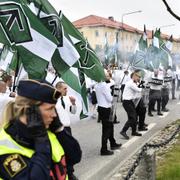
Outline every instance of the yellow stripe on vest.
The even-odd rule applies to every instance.
[[[20,145],[15,141],[14,141],[10,135],[6,133],[4,129],[1,129],[0,134],[0,155],[9,154],[17,153],[29,158],[33,157],[32,156],[35,152],[34,150],[24,147]],[[50,142],[52,150],[52,160],[57,163],[60,162],[62,156],[64,155],[64,151],[62,147],[56,137],[52,132],[48,131],[48,135]]]

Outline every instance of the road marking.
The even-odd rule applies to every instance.
[[[163,116],[159,116],[159,118],[163,118],[167,116],[169,113],[170,112],[163,112]]]
[[[180,102],[177,103],[179,106]]]
[[[140,138],[142,136],[135,136],[133,137],[121,146],[123,147],[121,148],[126,148],[136,141],[136,140]],[[143,135],[146,133],[156,125],[156,123],[152,123],[148,125],[148,131],[141,131],[140,133]]]

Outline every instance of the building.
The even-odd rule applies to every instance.
[[[88,15],[90,16],[85,17],[74,22],[73,23],[76,27],[83,35],[88,41],[91,46],[97,53],[101,52],[100,55],[102,62],[103,60],[103,50],[107,44],[107,42],[109,47],[113,47],[116,42],[118,44],[118,48],[119,56],[121,62],[125,62],[130,59],[136,48],[136,47],[141,35],[142,35],[143,31],[137,29],[124,23],[119,22],[115,20],[112,16],[108,18],[105,18],[93,15]],[[180,39],[173,39],[173,47],[172,52],[175,53],[179,53],[180,51]],[[147,30],[148,40],[148,44],[152,44],[152,31]],[[169,39],[169,36],[167,35],[162,34],[162,37],[165,41]]]

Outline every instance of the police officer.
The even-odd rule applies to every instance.
[[[29,179],[32,180],[40,179],[45,180],[53,179],[58,180],[63,180],[68,179],[66,168],[66,163],[64,151],[61,145],[60,140],[61,133],[63,128],[58,118],[57,114],[55,110],[55,105],[61,93],[51,86],[45,83],[41,83],[37,81],[33,80],[23,80],[19,82],[17,91],[18,95],[15,100],[15,102],[9,103],[5,112],[5,125],[1,128],[0,133],[0,178],[4,179],[21,180]]]

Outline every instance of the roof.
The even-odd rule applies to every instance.
[[[121,22],[115,21],[113,17],[106,18],[94,15],[90,15],[86,17],[85,17],[73,22],[73,24],[74,24],[76,28],[87,27],[87,26],[90,27],[101,26],[113,28],[118,29],[123,29],[130,32],[134,32],[141,33],[141,31],[135,28],[124,23],[122,24]]]
[[[135,32],[141,34],[144,32],[138,29],[133,27],[121,22],[115,21],[113,17],[106,18],[94,15],[90,15],[75,21],[73,23],[76,28],[89,27],[95,27],[99,26],[113,28],[120,30],[123,30],[121,29],[131,32]],[[148,39],[152,39],[152,31],[150,30],[146,30],[148,38]],[[161,37],[166,40],[170,38],[170,36],[166,34],[161,33]],[[173,38],[174,41],[179,42],[180,40],[180,39],[177,39]]]

